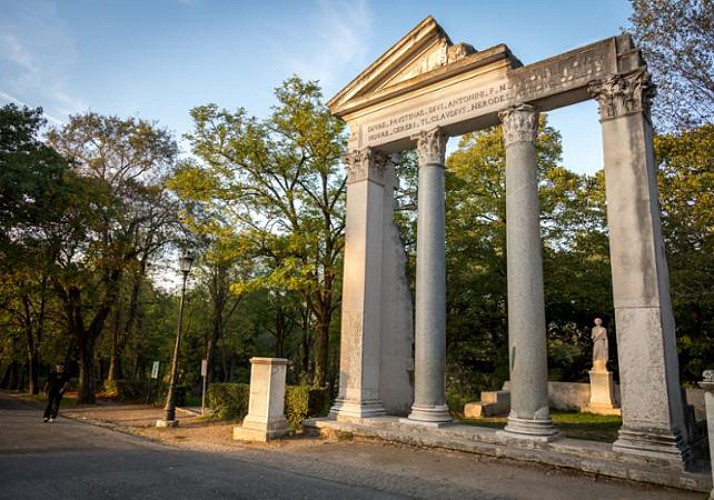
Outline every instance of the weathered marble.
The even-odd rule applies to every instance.
[[[507,269],[509,358],[511,389],[511,409],[504,432],[517,437],[540,439],[551,439],[558,435],[549,414],[547,385],[547,366],[545,312],[538,194],[536,168],[537,162],[535,143],[538,121],[538,113],[532,105],[522,104],[503,111],[500,117],[503,123],[506,152]]]
[[[445,219],[444,160],[448,136],[438,128],[423,133],[416,137],[419,163],[417,241],[415,332],[415,399],[408,418],[413,421],[434,422],[451,422],[445,396],[446,325]]]
[[[382,415],[386,413],[380,397],[380,370],[382,293],[382,272],[384,225],[384,180],[387,158],[381,153],[368,149],[352,152],[345,158],[348,174],[346,217],[345,269],[350,270],[344,274],[343,283],[339,394],[330,413],[335,418],[361,418]]]
[[[411,326],[404,313],[409,306],[399,248],[392,225],[390,174],[375,158],[414,147],[441,140],[426,135],[436,129],[440,136],[457,135],[495,125],[508,109],[516,122],[528,115],[527,110],[513,111],[524,102],[543,112],[595,97],[600,104],[604,149],[620,376],[622,383],[623,428],[614,447],[617,453],[659,458],[679,468],[689,461],[680,395],[673,321],[661,234],[652,149],[652,134],[647,107],[652,94],[641,55],[627,35],[616,36],[525,66],[503,44],[477,51],[467,44],[454,44],[433,18],[427,17],[327,103],[333,115],[345,120],[350,130],[348,172],[347,217],[339,395],[331,414],[333,418],[360,418],[384,414],[383,396],[390,395],[389,411],[402,412],[411,393],[405,352]],[[509,331],[513,407],[504,439],[520,435],[535,439],[551,439],[555,433],[547,408],[545,333],[534,145],[524,128],[507,127]],[[415,325],[415,395],[409,422],[448,421],[442,390],[444,385],[443,152],[440,159],[421,161],[419,187],[418,276]],[[388,304],[394,304],[398,319],[390,321]],[[396,352],[398,360],[391,366],[388,352]]]
[[[285,383],[288,360],[279,358],[263,358],[255,357],[250,359],[251,365],[251,376],[248,414],[243,421],[241,426],[233,428],[233,439],[238,440],[263,442],[285,436],[291,432],[290,428],[284,414]]]
[[[414,362],[413,353],[414,335],[413,302],[406,274],[407,257],[399,231],[394,221],[395,199],[395,190],[398,184],[394,171],[394,165],[400,160],[396,154],[387,164],[384,177],[384,197],[383,212],[384,224],[382,278],[382,297],[388,297],[388,304],[382,308],[381,319],[381,339],[380,394],[383,405],[389,414],[407,416],[414,399]]]
[[[589,371],[590,383],[590,396],[588,404],[582,411],[596,414],[615,415],[621,415],[621,411],[615,403],[613,373],[605,370],[594,369]]]
[[[685,465],[692,457],[688,446],[679,378],[674,323],[669,293],[668,274],[661,229],[649,108],[652,90],[647,73],[640,70],[628,75],[616,75],[606,80],[592,82],[588,89],[599,103],[603,140],[611,264],[622,402],[623,426],[613,448],[623,451],[646,454]]]

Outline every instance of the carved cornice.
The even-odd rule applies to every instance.
[[[342,158],[347,170],[348,183],[366,180],[371,180],[384,185],[384,175],[389,158],[384,154],[371,148],[366,148],[362,150],[355,150],[347,153]]]
[[[513,106],[499,112],[499,118],[503,124],[504,132],[504,140],[506,148],[513,143],[522,142],[535,142],[537,134],[538,118],[538,111],[533,105],[523,103]]]
[[[655,94],[655,87],[651,82],[649,74],[645,71],[640,71],[631,75],[625,76],[619,74],[611,77],[606,80],[596,80],[589,83],[588,91],[598,102],[601,121],[616,118],[630,113],[643,112],[649,117],[651,101]]]
[[[449,136],[443,129],[438,127],[429,131],[422,131],[412,137],[417,143],[417,150],[419,166],[430,164],[435,164],[444,165],[445,159],[446,146]]]

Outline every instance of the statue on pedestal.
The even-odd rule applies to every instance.
[[[602,321],[599,317],[594,320],[595,326],[591,331],[591,338],[593,342],[593,366],[591,371],[589,371],[590,381],[590,400],[588,405],[582,411],[600,414],[609,415],[620,415],[621,411],[615,402],[613,374],[607,370],[607,365],[609,354],[607,331],[602,325]]]
[[[608,347],[607,330],[602,325],[602,321],[600,318],[596,318],[594,322],[596,326],[592,328],[591,334],[591,338],[593,342],[593,371],[607,371],[606,365],[607,365],[609,351]]]

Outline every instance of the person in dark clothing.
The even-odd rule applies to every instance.
[[[63,394],[67,385],[68,379],[63,362],[58,362],[54,372],[49,375],[45,388],[45,391],[48,396],[48,403],[43,416],[43,422],[53,422],[57,417],[58,412]]]

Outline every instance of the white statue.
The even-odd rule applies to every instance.
[[[607,371],[606,365],[608,360],[608,347],[607,330],[602,326],[602,321],[600,318],[596,318],[594,322],[596,326],[592,328],[591,334],[591,338],[593,342],[593,371]]]

